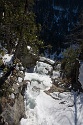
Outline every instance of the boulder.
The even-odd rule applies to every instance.
[[[55,64],[55,61],[52,60],[48,58],[42,57],[40,55],[39,60],[40,61],[46,63],[52,66],[56,65]]]

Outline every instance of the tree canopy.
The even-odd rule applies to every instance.
[[[44,43],[40,40],[39,39],[39,34],[38,34],[40,27],[39,29],[39,25],[37,25],[35,19],[35,15],[33,11],[34,0],[13,0],[15,1],[9,0],[1,0],[0,3],[0,7],[1,5],[0,10],[1,8],[0,14],[1,12],[0,25],[1,29],[0,34],[0,39],[2,42],[2,44],[6,45],[9,52],[11,52],[12,49],[15,49],[16,54],[18,54],[19,50],[24,51],[25,47],[28,45],[32,47],[35,52],[38,52],[38,47],[39,47]]]

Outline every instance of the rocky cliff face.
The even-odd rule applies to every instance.
[[[37,18],[37,22],[39,22],[41,24],[42,28],[41,35],[44,40],[46,44],[52,44],[55,51],[56,50],[58,45],[58,47],[62,47],[65,40],[65,36],[70,33],[71,29],[77,24],[78,24],[79,20],[79,16],[83,9],[82,4],[83,6],[83,2],[82,0],[78,1],[80,0],[72,0],[74,1],[70,0],[36,0],[35,13],[36,11]]]
[[[23,97],[19,92],[18,98],[14,98],[13,100],[11,97],[8,101],[5,97],[3,98],[4,104],[3,113],[2,111],[0,118],[1,116],[3,120],[0,121],[0,125],[7,125],[5,124],[10,125],[19,125],[20,120],[23,116],[24,117],[25,112],[24,111],[24,104]],[[3,107],[3,103],[2,101],[2,105]]]
[[[20,119],[25,116],[24,98],[23,95],[24,97],[24,90],[26,86],[26,84],[28,83],[24,82],[24,75],[23,70],[24,70],[21,64],[19,62],[11,71],[7,77],[5,75],[6,79],[5,78],[0,88],[0,125],[19,125]],[[5,76],[0,77],[2,78]]]
[[[24,58],[21,58],[21,62],[19,59],[16,58],[15,60],[13,54],[12,55],[4,53],[3,57],[1,53],[1,55],[0,62],[1,60],[0,67],[0,125],[19,125],[20,123],[20,119],[23,117],[25,117],[25,113],[24,98],[25,88],[26,88],[29,81],[28,80],[24,80],[25,74],[25,67],[24,69],[23,64],[28,66],[27,67],[28,69],[32,67],[30,66],[34,66],[39,57],[38,57],[33,53],[31,52],[27,54],[27,57],[25,54]],[[28,48],[30,48],[29,46]]]

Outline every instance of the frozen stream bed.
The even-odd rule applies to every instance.
[[[37,65],[34,69],[34,72],[32,73],[25,73],[25,80],[28,80],[28,83],[27,88],[25,94],[25,107],[26,119],[24,118],[22,118],[20,124],[23,125],[63,125],[83,125],[83,96],[82,92],[78,97],[76,92],[67,92],[61,93],[57,92],[51,93],[51,96],[47,95],[44,91],[49,89],[52,85],[52,83],[51,79],[49,75],[47,75],[48,69],[49,71],[53,68],[47,64],[40,62],[42,63],[37,63]],[[59,74],[55,73],[57,76],[57,78]]]
[[[50,95],[45,94],[45,90],[47,90],[52,86],[52,82],[51,79],[52,78],[53,79],[60,77],[59,69],[60,65],[58,65],[57,70],[58,71],[53,71],[53,67],[52,66],[54,63],[55,62],[51,60],[44,57],[40,59],[40,62],[37,62],[37,64],[35,67],[33,73],[25,72],[25,78],[23,79],[27,80],[28,83],[27,88],[25,92],[25,110],[26,118],[22,118],[20,122],[20,125],[83,125],[83,93],[80,93],[79,95],[75,92],[65,92],[61,93],[57,92],[50,93]],[[5,54],[4,58],[3,56],[3,61],[5,65],[12,65],[13,62],[12,61],[13,55]],[[79,70],[79,81],[81,82],[82,88],[83,86],[83,63],[82,63]],[[3,74],[3,72],[1,68],[0,73],[0,78]],[[53,73],[51,77],[51,78],[50,77],[49,73],[53,72],[51,73]],[[48,64],[47,64],[41,61],[44,61],[48,62]],[[20,83],[22,79],[19,78]],[[52,65],[49,65],[50,64]]]

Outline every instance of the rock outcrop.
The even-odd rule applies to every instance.
[[[19,122],[22,117],[24,117],[25,113],[24,108],[24,101],[22,100],[24,100],[22,95],[19,93],[18,97],[14,99],[10,98],[12,99],[5,100],[8,101],[4,103],[6,103],[5,106],[4,108],[3,106],[3,111],[1,115],[3,117],[4,121],[4,124],[2,121],[3,125],[5,125],[5,123],[8,123],[8,125],[19,125]]]
[[[19,125],[20,121],[21,118],[24,117],[25,117],[25,113],[24,100],[24,90],[27,85],[27,83],[28,82],[24,81],[24,68],[20,68],[20,63],[19,66],[15,65],[17,66],[13,69],[14,70],[10,72],[12,72],[5,81],[2,88],[3,88],[3,95],[0,99],[0,105],[1,103],[0,108],[0,125]],[[19,71],[18,69],[19,67]]]

